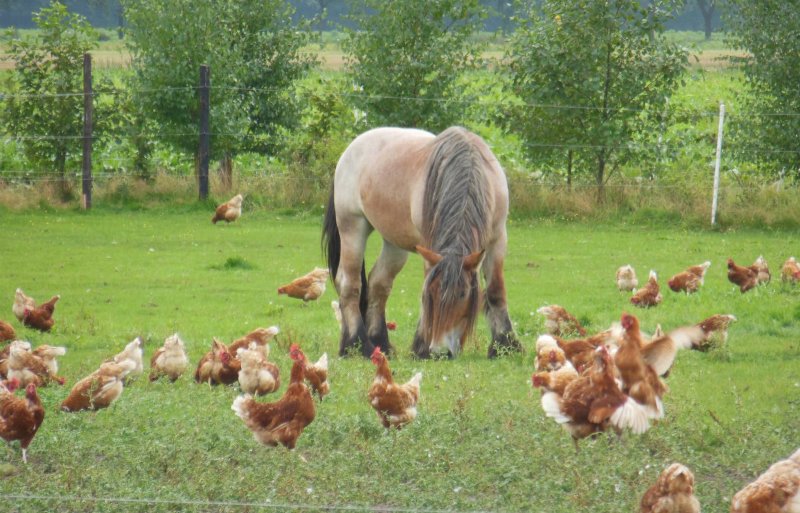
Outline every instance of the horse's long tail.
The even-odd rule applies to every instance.
[[[340,262],[341,246],[341,239],[337,224],[334,200],[334,187],[332,185],[323,223],[322,242],[323,253],[326,258],[331,279],[335,282]],[[359,305],[362,316],[365,319],[368,303],[368,284],[366,276],[364,259],[362,259],[361,278],[361,289]]]
[[[322,251],[326,259],[331,279],[335,282],[336,275],[338,270],[340,258],[341,244],[341,240],[336,219],[334,200],[334,189],[332,185],[331,187],[329,199],[325,213],[323,224],[322,241]]]

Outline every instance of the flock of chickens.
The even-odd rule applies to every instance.
[[[293,449],[304,428],[314,420],[316,408],[312,393],[321,400],[330,392],[327,352],[316,363],[309,362],[298,344],[291,344],[289,354],[293,361],[288,388],[279,400],[268,403],[256,401],[254,397],[276,392],[280,386],[280,368],[269,360],[270,342],[280,331],[274,327],[259,328],[227,345],[215,338],[209,351],[198,362],[194,376],[196,382],[211,385],[234,385],[237,381],[242,393],[232,404],[232,409],[252,432],[256,440],[267,445],[281,445]],[[63,385],[66,379],[59,377],[57,357],[66,354],[66,348],[41,345],[33,349],[28,341],[17,340],[12,326],[0,320],[3,341],[11,341],[0,352],[0,434],[6,441],[20,440],[23,461],[27,463],[27,450],[44,418],[44,410],[36,389],[54,382]],[[105,409],[120,397],[127,382],[144,373],[142,341],[138,336],[119,353],[101,363],[95,371],[77,382],[61,405],[62,412]],[[421,376],[420,372],[405,384],[396,384],[385,356],[377,348],[371,357],[376,369],[375,378],[367,393],[369,402],[386,428],[400,428],[415,419]],[[174,382],[187,370],[189,363],[184,342],[175,334],[166,339],[163,345],[154,352],[150,361],[150,382],[165,378]],[[13,310],[19,321],[24,322],[27,309],[36,308],[34,300],[17,288]],[[304,276],[292,283],[295,288],[307,283],[313,290],[315,281]],[[52,327],[53,302],[47,302],[51,321],[44,331]],[[18,388],[25,388],[25,398],[14,395]],[[308,294],[298,294],[299,298],[307,300]]]
[[[590,336],[576,318],[556,304],[540,308],[547,332],[536,340],[536,369],[531,378],[532,386],[541,390],[541,404],[546,416],[562,426],[571,436],[578,451],[578,440],[605,431],[643,433],[664,416],[663,396],[669,391],[663,380],[669,375],[679,349],[705,350],[725,343],[728,327],[737,317],[722,313],[665,333],[658,325],[652,335],[642,332],[636,316],[626,313],[611,328]],[[281,383],[280,370],[270,359],[270,343],[280,331],[275,327],[257,329],[227,345],[216,338],[196,367],[194,378],[197,383],[238,385],[242,393],[233,402],[231,408],[261,444],[294,448],[302,432],[316,417],[315,394],[320,402],[330,391],[327,353],[312,364],[297,343],[288,348],[292,364],[288,387],[281,398],[271,403],[255,399],[278,391]],[[11,341],[0,352],[0,437],[8,441],[19,440],[23,461],[27,463],[27,450],[46,414],[36,390],[53,382],[63,385],[66,379],[58,375],[57,357],[64,355],[67,348],[41,345],[33,349],[28,341],[17,340],[14,328],[0,319],[0,342]],[[76,382],[60,407],[65,413],[106,408],[120,397],[127,383],[144,372],[142,341],[138,337],[84,378]],[[731,513],[800,513],[800,450],[774,465],[732,498]],[[386,357],[377,347],[370,358],[377,371],[366,396],[384,428],[401,428],[416,419],[422,374],[417,372],[407,383],[396,383]],[[698,513],[701,507],[693,494],[694,476],[686,466],[675,462],[662,472],[655,484],[647,490],[640,502],[640,513]],[[190,366],[184,342],[174,333],[151,355],[149,381],[165,379],[175,382]],[[42,331],[50,331],[58,295],[39,305],[17,288],[12,311],[21,324]],[[646,284],[640,289],[634,269],[628,265],[618,269],[616,279],[619,290],[632,291],[631,304],[642,308],[657,306],[663,300],[655,271],[650,271]],[[307,301],[320,299],[329,276],[327,269],[317,269],[279,288],[276,292]],[[770,280],[769,268],[761,256],[750,266],[740,266],[728,259],[728,279],[744,292]],[[674,292],[695,293],[702,284],[711,262],[704,262],[672,277],[667,283]],[[242,196],[238,195],[218,207],[211,222],[234,222],[241,216]],[[794,283],[800,282],[800,267],[793,256],[782,265],[782,280]],[[333,302],[334,314],[340,319],[339,305]],[[24,389],[24,397],[15,392]]]
[[[641,332],[638,317],[624,312],[619,322],[604,331],[590,336],[577,319],[560,305],[547,305],[537,310],[545,319],[546,334],[539,337],[536,343],[536,370],[531,378],[532,386],[541,390],[541,405],[546,415],[564,428],[572,436],[577,452],[579,439],[610,430],[621,436],[625,430],[641,435],[664,416],[663,397],[669,389],[663,379],[669,375],[678,351],[682,349],[706,350],[726,343],[728,326],[737,318],[729,314],[717,314],[692,325],[682,326],[665,334],[659,324],[652,335]],[[734,513],[800,513],[800,449],[790,457],[775,464],[754,482],[748,485],[734,496],[730,511]],[[640,503],[640,512],[698,513],[701,507],[693,494],[694,476],[685,465],[675,463],[663,471],[658,480],[645,494]],[[639,289],[634,269],[629,265],[618,268],[616,275],[617,288],[622,291],[632,291],[631,304],[642,308],[657,306],[662,300],[655,271],[650,271],[647,284]],[[751,266],[739,266],[730,258],[727,263],[729,281],[737,285],[742,293],[769,282],[771,277],[766,261],[761,255]],[[711,262],[704,262],[674,276],[667,282],[673,291],[695,293],[702,284]],[[797,283],[800,279],[800,267],[792,256],[784,263],[781,275],[784,282]]]
[[[648,280],[642,288],[637,289],[638,281],[635,271],[631,265],[619,267],[616,274],[617,287],[622,291],[632,291],[633,295],[630,300],[634,306],[645,308],[656,306],[663,301],[655,270],[649,272]],[[727,261],[727,272],[728,280],[739,287],[741,292],[745,293],[759,285],[769,283],[771,276],[767,263],[763,256],[759,256],[751,266],[741,266],[735,263],[730,257]],[[691,266],[684,271],[673,276],[668,282],[669,288],[675,292],[695,293],[704,282],[705,274],[711,263],[707,261],[699,265]],[[795,284],[800,282],[800,266],[795,257],[791,256],[783,263],[781,275],[782,281]]]

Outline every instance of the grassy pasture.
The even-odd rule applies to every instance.
[[[312,511],[331,506],[352,506],[354,511],[397,510],[608,512],[635,511],[641,495],[666,465],[679,460],[697,474],[696,492],[705,512],[727,512],[732,494],[772,463],[797,449],[800,412],[800,291],[773,283],[742,296],[725,278],[724,257],[749,262],[763,253],[776,275],[783,260],[800,249],[786,233],[685,231],[664,227],[553,223],[529,220],[512,220],[506,271],[511,316],[528,351],[543,326],[534,309],[555,302],[571,310],[592,330],[603,329],[631,305],[612,281],[616,266],[630,262],[643,278],[654,267],[664,284],[670,275],[705,259],[713,261],[702,291],[691,297],[665,291],[661,307],[637,312],[646,331],[661,323],[666,330],[718,313],[737,314],[726,348],[710,353],[682,352],[671,375],[665,403],[667,418],[643,436],[584,441],[577,455],[567,434],[544,415],[528,383],[533,363],[531,353],[486,361],[486,329],[483,320],[462,357],[454,361],[418,361],[406,356],[418,315],[422,265],[414,255],[396,281],[387,316],[399,324],[392,340],[401,354],[391,362],[398,380],[422,370],[422,397],[417,421],[403,431],[386,434],[364,398],[374,373],[371,363],[360,358],[331,360],[332,390],[293,452],[259,446],[230,408],[236,389],[195,385],[187,375],[174,384],[137,380],[112,408],[96,413],[64,414],[57,410],[71,385],[136,336],[144,337],[146,360],[171,332],[182,334],[194,365],[216,336],[228,341],[258,326],[278,325],[283,330],[271,353],[288,379],[288,343],[298,341],[311,358],[338,351],[338,334],[328,302],[336,297],[330,288],[319,303],[307,305],[275,294],[277,286],[321,263],[318,219],[264,211],[246,214],[237,225],[211,226],[209,211],[193,207],[115,212],[98,208],[88,214],[69,211],[0,212],[0,295],[7,302],[0,317],[10,322],[14,288],[20,287],[39,300],[60,292],[54,332],[41,335],[12,322],[22,339],[68,347],[59,367],[69,385],[41,389],[47,416],[29,451],[29,465],[21,465],[19,445],[0,445],[0,489],[7,511]],[[372,237],[368,262],[378,253],[377,237]]]

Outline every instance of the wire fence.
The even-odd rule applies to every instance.
[[[90,140],[96,147],[90,161],[95,168],[91,178],[101,181],[140,174],[133,146],[168,147],[177,140],[184,140],[184,147],[195,143],[206,135],[213,141],[225,140],[256,141],[262,146],[285,147],[292,145],[292,136],[284,133],[261,133],[251,130],[208,130],[207,134],[198,126],[175,130],[144,130],[140,127],[116,125],[112,128],[99,127],[88,136],[82,133],[26,133],[0,130],[0,144],[7,148],[0,151],[0,183],[19,183],[24,185],[81,179],[77,142]],[[589,115],[620,112],[656,116],[662,120],[656,133],[638,133],[635,140],[598,143],[586,141],[542,142],[516,142],[516,148],[524,153],[617,152],[648,154],[649,166],[667,166],[669,160],[691,152],[697,168],[709,166],[714,158],[715,138],[713,128],[719,112],[700,109],[676,108],[668,103],[658,112],[648,109],[621,106],[606,108],[601,106],[541,104],[507,100],[431,98],[390,95],[364,95],[354,91],[325,91],[326,95],[347,105],[388,100],[403,102],[458,104],[466,109],[484,111],[484,117],[497,116],[526,109],[554,110],[560,112],[583,112]],[[137,96],[161,96],[178,92],[198,95],[204,87],[194,85],[134,90],[107,86],[89,92],[77,91],[43,94],[0,93],[0,102],[40,100],[44,102],[90,96],[98,104],[103,97]],[[63,175],[46,165],[30,165],[22,155],[22,145],[39,142],[46,143],[62,142],[73,147],[67,164],[69,171]],[[739,158],[764,159],[800,156],[800,147],[793,149],[770,147],[751,142],[740,143],[734,151]],[[179,155],[163,160],[151,153],[148,158],[149,167],[169,169],[176,175],[193,175],[194,159],[193,155]],[[207,85],[206,90],[216,95],[262,95],[268,97],[286,93],[281,89]],[[673,189],[681,186],[656,180],[646,183],[629,181],[625,183],[569,183],[574,188],[621,187],[647,187],[655,189]],[[800,113],[792,112],[749,113],[745,114],[727,113],[726,123],[733,124],[754,118],[800,118]],[[688,143],[670,131],[670,125],[678,122],[691,126],[695,140]],[[285,181],[288,177],[273,172],[249,169],[246,175]],[[565,180],[562,172],[539,180],[543,184],[556,186]],[[721,185],[722,190],[746,188],[734,175],[734,183]],[[294,181],[313,183],[320,180],[316,176],[295,176]],[[723,158],[732,169],[737,164],[724,152]],[[352,107],[354,119],[360,114]]]

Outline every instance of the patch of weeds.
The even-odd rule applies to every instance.
[[[218,264],[208,267],[213,270],[225,271],[238,270],[252,270],[257,268],[252,264],[242,257],[238,256],[234,256],[232,257],[228,257],[223,264]]]

